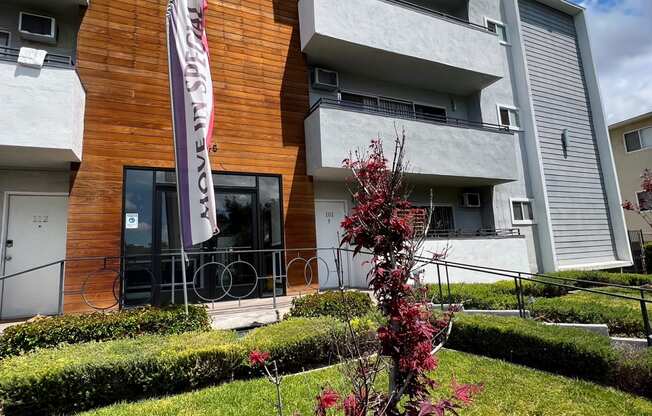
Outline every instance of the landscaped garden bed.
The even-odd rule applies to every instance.
[[[190,305],[187,317],[183,306],[174,306],[163,308],[155,308],[145,307],[112,312],[37,318],[35,320],[6,328],[0,336],[0,357],[20,354],[42,348],[53,347],[60,344],[74,344],[92,341],[102,341],[136,337],[141,335],[150,334],[166,335],[194,331],[206,331],[211,329],[206,307]]]
[[[493,359],[485,358],[454,351],[445,350],[440,353],[440,365],[433,377],[445,387],[454,376],[459,382],[484,383],[484,389],[470,406],[459,411],[462,416],[488,416],[509,415],[532,416],[583,415],[643,415],[652,414],[652,402],[616,390],[539,371]],[[85,416],[134,416],[145,415],[166,416],[181,415],[206,416],[254,416],[275,414],[274,401],[274,386],[265,379],[257,379],[230,383],[190,393],[132,404],[121,404],[86,413]],[[337,390],[346,391],[346,381],[337,367],[286,377],[282,385],[284,415],[292,415],[295,410],[306,416],[314,414],[314,394],[323,386],[330,386]],[[386,385],[386,378],[382,377],[378,382]]]

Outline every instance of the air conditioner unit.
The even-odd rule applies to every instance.
[[[335,71],[328,70],[321,68],[314,68],[312,72],[311,79],[312,88],[316,89],[330,91],[336,91],[339,87],[339,80],[338,73]]]
[[[462,196],[462,203],[463,207],[468,208],[477,208],[481,207],[481,201],[480,194],[478,193],[463,193]]]
[[[56,44],[56,21],[54,18],[25,12],[19,12],[19,26],[18,28],[21,38],[37,42],[52,44]]]

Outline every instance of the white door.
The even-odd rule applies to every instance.
[[[346,214],[346,203],[343,201],[316,201],[316,227],[317,247],[322,249],[318,254],[320,258],[318,265],[320,289],[330,289],[338,287],[338,279],[335,261],[335,252],[329,248],[338,248],[343,234],[340,225]],[[344,286],[351,287],[349,271],[349,256],[347,252],[342,252],[342,263]]]
[[[20,195],[10,195],[8,199],[6,243],[3,274],[7,275],[19,272],[65,258],[68,196]],[[5,280],[2,285],[2,301],[0,316],[4,319],[30,317],[38,314],[49,315],[58,313],[59,291],[59,264]]]

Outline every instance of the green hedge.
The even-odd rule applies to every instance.
[[[457,314],[447,347],[458,350],[501,359],[539,369],[574,377],[578,377],[606,384],[611,378],[610,372],[617,362],[619,355],[611,346],[609,338],[577,329],[548,326],[534,321],[517,318],[502,318],[489,316]]]
[[[550,273],[551,276],[561,277],[571,279],[586,280],[594,282],[599,282],[603,283],[616,284],[627,286],[639,286],[648,284],[652,284],[652,275],[628,273],[618,273],[602,271],[564,271],[562,272]],[[578,282],[573,285],[580,287],[589,287],[596,286],[589,283]]]
[[[640,303],[636,301],[609,297],[603,295],[588,293],[574,293],[559,298],[537,299],[529,308],[533,317],[550,322],[583,323],[592,324],[607,324],[611,335],[617,335],[639,337],[644,337],[643,319],[640,309]],[[628,293],[632,295],[636,293]]]
[[[504,280],[493,283],[454,283],[450,285],[451,298],[453,303],[464,303],[465,309],[480,309],[484,310],[495,309],[517,309],[517,302],[515,284],[513,280]],[[523,281],[523,292],[526,297],[546,297],[561,296],[567,293],[565,289],[550,285],[535,282]],[[442,286],[443,298],[440,295],[438,285],[428,284],[428,297],[435,303],[443,302],[448,304],[449,300],[448,291],[446,285]]]
[[[94,342],[41,350],[25,355],[7,358],[0,363],[0,404],[5,415],[61,414],[75,412],[120,401],[160,396],[198,388],[236,378],[252,377],[252,370],[245,364],[248,352],[254,349],[271,351],[272,359],[278,359],[281,372],[293,371],[334,361],[337,341],[344,335],[344,324],[332,318],[298,318],[255,330],[239,340],[232,331],[197,332],[166,336],[149,336],[98,343]]]
[[[317,293],[311,294],[293,299],[289,315],[293,317],[306,317],[329,316],[342,320],[345,320],[366,315],[373,310],[373,305],[370,297],[367,293],[354,291],[348,291],[344,292],[336,291],[328,291],[330,292]]]
[[[210,330],[210,320],[205,307],[197,306],[190,306],[188,318],[182,306],[174,306],[160,309],[147,307],[106,313],[96,313],[81,315],[67,315],[59,317],[49,317],[9,327],[0,335],[0,356],[4,357],[28,352],[40,348],[52,347],[64,343],[73,344],[94,341],[100,341],[134,337],[146,334],[174,334],[192,331]]]

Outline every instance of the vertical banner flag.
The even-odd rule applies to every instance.
[[[168,51],[177,179],[182,245],[186,250],[209,239],[217,233],[215,198],[208,150],[211,144],[213,125],[213,94],[209,60],[208,44],[205,29],[205,13],[207,6],[207,0],[170,0],[167,13]]]

